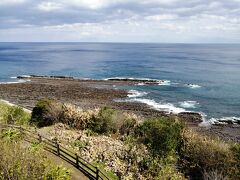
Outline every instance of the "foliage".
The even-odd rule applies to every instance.
[[[122,127],[121,125],[119,132],[120,130],[120,134],[124,135],[128,135],[127,136],[131,134],[129,133],[133,133],[135,128],[137,124],[137,120],[133,118],[127,118],[123,120],[123,122]]]
[[[45,179],[47,180],[52,179],[59,179],[66,180],[70,179],[70,175],[68,170],[62,167],[55,166],[50,163],[44,155],[41,149],[38,149],[38,151],[32,151],[32,149],[26,146],[24,147],[21,143],[16,141],[14,142],[7,142],[3,140],[0,140],[0,179],[17,179],[21,180],[32,179],[40,180]]]
[[[218,139],[205,136],[188,129],[186,129],[183,134],[183,143],[180,154],[181,160],[179,163],[182,167],[182,171],[183,171],[193,179],[198,177],[208,176],[212,177],[217,172],[223,177],[233,179],[240,179],[239,156],[239,146],[233,146],[229,143],[226,143]]]
[[[23,136],[19,130],[12,128],[8,128],[10,129],[3,130],[1,134],[1,139],[2,139],[7,142],[15,142],[20,140],[20,138],[21,140]]]
[[[35,125],[38,127],[42,127],[52,125],[57,122],[59,122],[60,116],[61,116],[62,106],[58,103],[53,100],[49,99],[41,99],[43,100],[39,100],[34,108],[33,107],[32,116],[30,122],[30,123]]]
[[[96,133],[105,134],[114,134],[121,135],[120,139],[124,141],[125,151],[128,152],[124,155],[123,162],[130,165],[131,172],[142,173],[148,179],[156,178],[157,179],[184,179],[183,173],[193,179],[217,179],[221,178],[236,179],[240,179],[240,148],[239,144],[234,145],[220,141],[221,140],[211,138],[195,132],[183,126],[179,119],[174,116],[154,118],[147,120],[140,124],[138,118],[120,111],[106,107],[94,110],[83,110],[73,105],[57,103],[51,100],[42,100],[37,103],[32,116],[32,122],[40,127],[50,125],[57,122],[61,122],[79,130],[84,130],[89,137]],[[81,149],[85,148],[88,144],[79,140],[75,140],[71,145]],[[99,167],[103,168],[100,163]]]
[[[43,99],[38,101],[36,105],[33,109],[31,123],[39,127],[48,126],[53,124],[59,122],[69,125],[71,127],[81,130],[91,130],[97,133],[114,133],[129,134],[133,131],[136,126],[136,120],[129,115],[123,114],[122,112],[106,107],[100,109],[90,110],[84,110],[76,106],[69,104],[64,104],[48,99]]]
[[[139,128],[137,131],[143,139],[144,143],[148,145],[154,154],[162,156],[165,156],[169,154],[175,154],[176,151],[181,142],[181,134],[183,126],[179,120],[173,117],[169,118],[163,117],[159,118],[158,118],[145,121]]]
[[[106,107],[102,107],[104,108],[101,108],[98,114],[93,118],[89,127],[95,132],[100,133],[100,134],[105,133],[107,134],[112,133],[114,134],[119,133],[122,135],[129,135],[133,132],[135,127],[136,127],[137,123],[136,119],[132,118],[129,114],[124,114],[123,112],[110,108]]]
[[[69,180],[71,179],[71,175],[69,170],[66,168],[62,166],[54,166],[52,165],[50,169],[45,176],[44,179],[49,180]]]
[[[92,164],[97,167],[98,167],[101,172],[102,172],[108,177],[112,180],[118,180],[119,179],[112,171],[106,170],[106,165],[104,163],[100,162],[93,162]]]
[[[176,167],[177,157],[178,156],[169,156],[163,157],[155,156],[157,157],[151,156],[146,156],[140,164],[140,168],[147,178],[148,179],[152,179],[153,176],[156,179],[161,179],[166,180],[170,179],[177,180],[185,179],[183,174],[177,171]]]
[[[94,118],[90,126],[90,127],[94,132],[101,133],[105,133],[116,132],[116,129],[114,127],[114,116],[116,112],[112,109],[107,107],[103,107],[99,112],[96,118]]]
[[[23,108],[16,106],[11,106],[5,103],[1,102],[0,103],[0,122],[11,124],[26,125],[29,123],[30,118],[30,114],[24,111]]]
[[[63,123],[68,125],[74,128],[82,130],[87,129],[93,120],[94,119],[95,119],[98,113],[98,109],[94,110],[91,110],[85,111],[78,107],[70,104],[62,104],[63,108],[62,110],[61,117],[60,121]]]
[[[85,148],[88,144],[89,143],[78,140],[74,140],[76,141],[72,142],[72,147],[78,147],[80,149]]]

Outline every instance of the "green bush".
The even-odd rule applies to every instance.
[[[62,166],[51,166],[50,171],[49,169],[47,173],[44,178],[44,179],[49,180],[69,180],[71,179],[71,175],[69,170],[66,168]]]
[[[0,102],[0,121],[4,123],[10,124],[27,125],[29,123],[30,119],[30,114],[24,111],[23,108],[16,106],[11,106],[7,104]]]
[[[140,171],[141,170],[147,179],[153,179],[158,179],[169,180],[167,179],[176,180],[181,180],[185,179],[184,175],[177,170],[176,167],[177,160],[177,156],[168,156],[164,157],[154,156],[146,156],[148,157],[144,157],[143,162],[142,160],[139,164]]]
[[[72,147],[79,147],[77,148],[81,149],[85,148],[88,144],[88,143],[83,141],[77,140],[76,140],[71,143]]]
[[[101,133],[105,133],[116,132],[117,130],[117,129],[114,125],[115,122],[117,122],[113,120],[115,120],[114,117],[116,115],[116,111],[110,108],[106,107],[105,107],[101,109],[98,114],[97,117],[93,118],[92,123],[91,121],[90,127],[94,132]]]
[[[30,122],[30,123],[35,125],[38,127],[42,127],[52,125],[55,123],[60,121],[60,119],[62,111],[62,105],[58,103],[53,100],[49,99],[41,99],[43,100],[39,100],[34,108],[33,107],[32,116]]]
[[[18,141],[23,138],[23,134],[21,134],[21,133],[18,129],[10,128],[9,129],[3,130],[2,129],[1,136],[1,137],[4,141],[9,142],[13,142]]]
[[[144,141],[144,143],[148,145],[154,154],[161,155],[159,156],[165,155],[163,156],[173,153],[174,155],[176,151],[181,142],[182,132],[183,126],[179,120],[174,117],[166,118],[168,117],[162,117],[160,118],[153,119],[151,120],[147,120],[139,127],[138,131],[141,135]]]
[[[132,118],[127,118],[123,120],[123,123],[119,130],[122,135],[127,134],[125,135],[129,135],[134,132],[134,128],[136,127],[137,123],[136,119]]]

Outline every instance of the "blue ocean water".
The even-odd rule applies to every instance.
[[[240,115],[240,44],[139,44],[108,43],[0,43],[0,82],[17,81],[11,78],[20,75],[27,74],[50,75],[64,75],[84,78],[103,79],[113,77],[146,78],[164,80],[166,81],[162,84],[153,86],[140,85],[131,87],[116,87],[131,90],[130,93],[129,101],[137,101],[146,103],[156,109],[176,112],[187,111],[192,111],[201,112],[206,115],[206,119],[231,118],[239,119]]]

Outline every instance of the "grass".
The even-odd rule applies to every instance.
[[[27,146],[26,143],[22,143],[19,133],[11,129],[6,131],[1,134],[0,143],[1,144],[0,149],[0,179],[16,179],[23,180],[27,179],[46,180],[54,179],[69,180],[71,179],[71,175],[69,170],[61,166],[56,166],[49,162],[42,149],[42,148],[34,146],[34,149],[31,145]]]
[[[224,142],[219,139],[203,135],[196,132],[187,128],[183,131],[183,142],[180,153],[181,160],[180,165],[185,173],[191,177],[202,177],[202,178],[210,176],[213,179],[222,179],[219,177],[223,177],[226,179],[240,179],[240,163],[239,165],[240,159],[240,151],[239,144],[235,144]]]
[[[11,106],[3,102],[0,102],[0,122],[2,123],[11,124],[24,125],[28,125],[31,118],[31,115],[23,110],[23,108],[16,106]]]

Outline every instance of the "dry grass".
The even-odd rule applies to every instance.
[[[0,140],[1,145],[0,148],[0,179],[23,180],[31,179],[38,180],[57,179],[66,180],[70,180],[70,175],[69,171],[65,168],[59,166],[55,166],[50,163],[47,159],[42,150],[38,148],[27,147],[23,147],[20,141],[10,141]]]
[[[233,145],[229,143],[224,142],[219,139],[213,138],[197,133],[194,131],[189,129],[185,129],[183,133],[183,143],[181,153],[182,159],[181,166],[183,166],[184,171],[189,173],[190,176],[197,176],[208,179],[210,179],[206,177],[213,177],[213,176],[217,177],[216,172],[218,172],[219,177],[222,177],[230,179],[234,179],[239,178],[238,160],[237,160],[236,156],[232,150]]]

